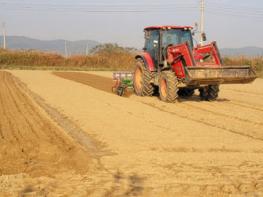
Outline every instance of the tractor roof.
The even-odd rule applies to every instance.
[[[144,30],[148,30],[159,29],[193,29],[193,27],[191,26],[151,26],[144,28]]]

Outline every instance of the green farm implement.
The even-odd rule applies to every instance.
[[[123,72],[114,72],[113,75],[114,84],[112,88],[112,92],[120,96],[126,95],[125,94],[128,90],[129,89],[133,90],[133,73],[131,72],[121,71]]]

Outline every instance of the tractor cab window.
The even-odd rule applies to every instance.
[[[151,56],[153,60],[155,65],[159,64],[158,63],[159,46],[159,39],[160,35],[159,30],[148,30],[150,31],[145,31],[145,48],[144,48]]]
[[[187,30],[179,29],[169,29],[171,30],[167,30],[163,31],[162,36],[162,45],[163,47],[167,47],[168,45],[172,44],[174,45],[183,43],[188,42],[189,45],[191,49],[193,48],[193,44],[191,31]]]
[[[150,51],[154,49],[154,48],[158,48],[159,36],[159,31],[157,30],[153,30],[149,31],[146,31],[145,34],[145,49],[148,51]]]

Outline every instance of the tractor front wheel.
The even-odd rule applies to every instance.
[[[199,89],[201,100],[212,101],[217,99],[219,91],[219,85],[207,85],[209,86],[205,87]]]
[[[134,74],[134,78],[133,83],[134,81],[134,90],[137,95],[142,96],[152,96],[154,91],[154,88],[151,82],[153,78],[151,71],[147,69],[144,63],[141,59],[138,59],[136,65],[135,71]]]
[[[169,102],[175,102],[178,96],[177,91],[178,93],[178,86],[177,88],[178,82],[174,72],[170,71],[162,71],[159,78],[159,92],[160,98],[162,101]]]

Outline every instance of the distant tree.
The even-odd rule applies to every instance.
[[[107,43],[105,44],[97,45],[97,46],[91,49],[90,53],[92,54],[115,53],[129,53],[137,51],[137,49],[129,47],[122,47],[115,43]]]

